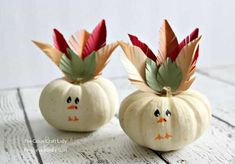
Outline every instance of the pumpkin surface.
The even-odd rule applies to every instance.
[[[137,91],[125,98],[120,107],[119,118],[121,126],[127,135],[134,141],[139,144],[143,146],[148,147],[154,150],[162,151],[166,151],[175,150],[181,148],[197,139],[205,130],[208,126],[210,121],[211,115],[211,109],[208,100],[202,95],[198,92],[189,90],[175,96],[158,96],[153,93],[147,92]]]
[[[95,130],[109,121],[114,115],[115,111],[118,107],[118,96],[115,88],[113,84],[108,80],[104,78],[100,77],[94,80],[83,83],[80,85],[70,83],[63,79],[58,79],[51,82],[44,88],[41,94],[39,103],[40,109],[42,114],[49,124],[53,126],[58,129],[70,131],[91,131]]]

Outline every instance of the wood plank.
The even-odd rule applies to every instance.
[[[0,163],[26,163],[24,164],[31,163],[38,163],[37,156],[36,158],[34,147],[33,149],[32,143],[26,141],[31,140],[27,126],[25,122],[24,114],[22,108],[19,97],[18,96],[17,90],[7,90],[5,91],[0,91],[0,147],[0,157],[1,161]]]
[[[218,80],[232,85],[235,86],[235,76],[233,76],[235,71],[235,65],[228,65],[224,66],[220,66],[204,69],[203,68],[199,70],[199,72],[205,75],[214,79],[217,79]]]
[[[39,151],[44,163],[111,163],[166,163],[155,154],[155,153],[150,150],[146,148],[141,147],[132,142],[124,133],[120,127],[117,118],[114,117],[111,122],[94,132],[90,133],[70,133],[57,130],[52,127],[43,119],[38,107],[38,99],[42,88],[33,88],[29,89],[25,88],[26,89],[21,89],[21,93],[26,111],[30,119],[30,121],[35,137],[38,142],[51,141],[51,142],[57,140],[60,142],[67,142],[65,143],[38,143]]]
[[[210,102],[212,107],[212,114],[219,118],[226,122],[232,126],[235,126],[235,103],[234,99],[235,91],[235,87],[220,81],[213,79],[201,74],[197,73],[196,76],[196,80],[193,85],[192,88],[197,90],[207,96]]]
[[[161,154],[165,159],[173,163],[206,163],[217,164],[226,163],[230,164],[235,163],[235,128],[232,127],[214,118],[212,118],[211,124],[209,128],[204,135],[199,138],[198,140],[191,144],[180,150]]]

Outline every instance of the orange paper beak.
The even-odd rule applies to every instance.
[[[157,123],[162,123],[168,121],[163,117],[161,117],[158,121],[157,119]]]
[[[78,121],[80,119],[76,116],[68,116],[68,121]]]
[[[75,105],[71,105],[66,108],[69,110],[77,110],[79,108]]]

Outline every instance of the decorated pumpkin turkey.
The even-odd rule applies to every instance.
[[[72,35],[67,44],[62,34],[58,30],[54,29],[54,47],[48,44],[35,41],[34,42],[41,50],[48,55],[51,59],[61,70],[64,74],[64,77],[55,80],[49,83],[43,90],[41,94],[39,104],[41,112],[44,117],[48,122],[50,124],[56,128],[69,131],[93,131],[109,121],[113,116],[118,106],[118,98],[116,90],[113,84],[108,80],[102,77],[101,78],[101,73],[114,49],[117,47],[117,43],[106,45],[106,29],[105,22],[103,19],[95,28],[91,34],[85,30],[81,30]]]
[[[187,37],[183,41],[179,43],[167,20],[165,20],[160,30],[160,44],[157,57],[147,46],[136,37],[132,35],[129,35],[131,41],[133,45],[131,45],[121,41],[119,43],[125,53],[121,59],[128,73],[128,76],[131,83],[138,87],[139,90],[133,93],[123,100],[120,108],[119,117],[121,126],[127,135],[138,144],[159,151],[167,151],[179,149],[197,139],[205,130],[209,124],[211,116],[211,109],[208,101],[205,96],[196,91],[190,90],[189,88],[195,79],[194,75],[196,62],[198,57],[200,36],[198,36],[198,29],[196,29]]]

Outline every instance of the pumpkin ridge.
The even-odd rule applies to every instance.
[[[108,101],[104,104],[109,104],[109,109],[111,109],[111,107],[109,103],[106,103],[110,101],[110,97],[106,94],[105,90],[102,85],[101,83],[100,83],[96,80],[93,82],[98,85],[97,86],[101,89],[103,94],[104,94],[104,97],[106,97],[105,100]],[[110,120],[111,117],[112,119],[112,114],[111,110],[107,110],[109,111],[109,118],[106,118],[108,119],[104,122],[106,122]]]
[[[179,118],[182,117],[183,113],[182,115],[182,111],[184,111],[184,106],[180,103],[176,101],[180,101],[179,100],[182,102],[184,100],[179,99],[178,96],[175,96],[174,99],[174,104],[173,102],[174,107],[175,108],[173,108],[175,112],[174,111],[174,115],[176,111],[177,115],[176,118]],[[176,140],[180,140],[181,142],[184,138],[184,135],[182,129],[182,128],[177,129],[179,130],[174,130],[175,135],[176,133],[180,134],[180,137],[175,139]],[[180,125],[181,123],[182,122],[178,119],[177,120],[177,124]],[[187,122],[184,123],[187,124]]]
[[[133,102],[129,105],[128,106],[125,110],[123,114],[122,118],[127,117],[126,115],[132,110],[134,111],[137,109],[132,107],[135,106],[136,103],[140,103],[139,102],[138,100],[144,99],[147,97],[142,97],[140,98],[135,101],[131,101]],[[126,129],[124,130],[128,129],[128,127],[124,126],[130,123],[129,120],[126,120],[125,123],[123,119],[123,125],[124,125],[123,129]],[[131,136],[127,135],[131,138],[132,138],[136,135],[134,134],[129,135]],[[142,128],[139,128],[139,132],[143,131],[142,130]],[[138,97],[140,96],[138,95],[137,95]]]
[[[148,143],[145,141],[144,133],[145,134],[144,132],[143,134],[143,132],[145,128],[144,129],[141,125],[140,127],[140,131],[139,129],[140,133],[141,135],[142,133],[143,143],[144,145]],[[144,118],[144,114],[142,114],[146,111],[144,110],[142,110],[141,115],[141,119],[140,124],[143,125]],[[145,106],[142,108],[144,108],[150,104],[148,103],[150,103],[154,100],[152,99],[151,99],[147,102],[146,102]]]
[[[198,110],[195,110],[195,106],[193,106],[193,104],[188,100],[187,99],[187,98],[182,97],[178,96],[178,98],[182,99],[181,100],[186,102],[186,104],[191,108],[188,108],[192,110],[192,114],[194,115],[194,119],[196,120],[195,124],[192,126],[196,126],[196,133],[194,135],[194,140],[196,140],[201,132],[200,130],[200,126],[197,124],[201,124],[202,123],[202,119],[201,118]],[[194,97],[189,95],[189,98],[194,98]]]
[[[58,89],[58,87],[61,88],[62,84],[59,83],[55,86],[57,87],[51,88],[53,89],[47,92],[51,93]],[[71,85],[67,86],[68,87],[64,90],[68,90],[71,86],[69,86]],[[63,93],[62,92],[62,94],[63,94]]]
[[[52,81],[53,85],[55,85],[57,87],[61,85],[61,84],[57,82],[61,80],[62,79],[57,79]],[[53,88],[49,88],[51,89],[46,92],[51,92],[55,89]],[[51,83],[50,85],[52,85]]]
[[[195,93],[193,97],[198,100],[198,101],[203,103],[203,105],[207,108],[205,109],[210,109],[211,108],[208,102],[206,104],[205,100],[208,101],[202,94],[201,96],[198,92],[192,91]],[[210,110],[207,110],[207,114],[210,115],[211,115],[211,114]],[[203,97],[204,98],[201,97],[202,95]]]
[[[101,91],[102,91],[103,95],[105,98],[104,97],[105,103],[105,104],[109,104],[109,108],[107,108],[110,109],[111,108],[109,103],[107,102],[109,102],[107,97],[108,97],[104,89],[97,83],[95,82],[97,81],[94,81],[94,85],[95,83],[98,89],[99,87]],[[105,112],[106,116],[105,124],[108,120],[110,120],[111,111],[109,110],[108,110],[109,112],[109,114],[107,114],[107,112]],[[107,116],[108,115],[108,119]]]
[[[167,98],[169,98],[169,104],[170,104],[172,108],[171,111],[173,113],[172,109],[176,110],[176,106],[174,100],[173,101],[174,98],[172,96]],[[173,121],[171,121],[171,127],[174,127],[175,126]],[[172,133],[174,133],[175,135],[176,131],[176,130],[171,128]],[[172,140],[171,139],[171,144],[173,144]],[[174,107],[172,107],[172,106],[173,106]],[[177,114],[178,114],[178,113],[177,112]]]
[[[207,110],[205,115],[205,113],[203,115],[197,110],[201,108],[196,107],[199,105],[197,104],[200,104],[205,108],[207,109],[207,105],[204,102],[204,100],[200,100],[196,99],[194,95],[192,97],[192,92],[191,94],[185,93],[184,95],[178,96],[176,97],[181,100],[182,100],[182,103],[183,101],[185,105],[189,106],[189,109],[191,109],[191,113],[193,113],[194,115],[195,120],[196,120],[194,125],[195,127],[195,123],[196,124],[198,128],[200,123],[200,125],[204,125],[205,116],[207,116],[211,115],[207,113]],[[195,133],[194,140],[195,140],[200,136],[201,136],[203,132],[206,127],[205,125],[203,128],[200,126],[201,130],[197,130],[197,133]],[[187,99],[188,98],[194,99],[195,102],[198,102],[196,103],[194,103],[198,105],[192,106],[192,103]],[[195,117],[195,112],[196,110],[199,115],[199,117],[200,121],[197,121],[199,120]],[[186,95],[187,98],[184,98]]]

